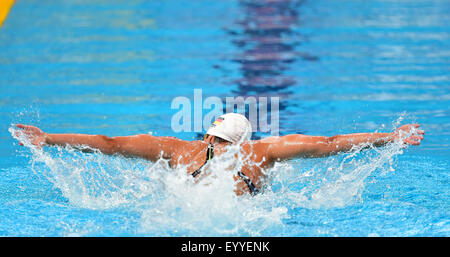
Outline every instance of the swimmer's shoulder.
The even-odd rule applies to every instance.
[[[267,137],[267,138],[256,140],[251,140],[243,143],[242,145],[242,149],[245,153],[249,154],[251,153],[259,155],[266,155],[266,154],[268,150],[271,145],[278,142],[277,137]]]
[[[272,136],[261,139],[248,141],[244,143],[243,142],[242,149],[246,154],[250,154],[252,157],[253,155],[255,159],[260,159],[267,158],[267,160],[271,160],[271,152],[273,149],[272,147],[279,144],[280,142],[281,137],[279,136]]]
[[[176,138],[177,139],[173,141],[175,145],[176,151],[180,153],[193,153],[204,150],[207,146],[208,144],[205,142],[201,140],[199,140],[189,141]]]
[[[273,144],[279,143],[280,137],[278,136],[271,136],[262,139],[256,140],[252,140],[245,142],[244,141],[243,147],[248,148],[255,147],[260,148],[264,148],[269,146]]]

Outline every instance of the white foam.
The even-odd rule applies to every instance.
[[[36,148],[19,135],[19,139],[31,150],[32,169],[35,173],[48,179],[73,206],[96,210],[113,209],[130,209],[140,213],[138,233],[149,235],[167,235],[220,236],[247,235],[252,236],[265,235],[273,228],[283,226],[283,219],[288,218],[288,210],[294,208],[338,208],[350,205],[361,201],[367,178],[377,170],[384,172],[391,172],[395,163],[395,156],[403,152],[399,144],[393,143],[382,148],[366,150],[356,149],[351,153],[320,159],[303,159],[277,164],[266,173],[270,178],[262,195],[237,197],[234,193],[234,183],[233,176],[240,165],[234,158],[235,153],[240,154],[237,147],[231,148],[228,152],[211,160],[208,175],[197,182],[187,174],[184,166],[171,170],[165,160],[160,160],[155,163],[151,163],[144,160],[104,155],[98,152],[84,154],[69,147]],[[15,128],[10,128],[10,132],[14,137]]]

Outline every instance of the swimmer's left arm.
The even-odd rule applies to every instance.
[[[161,158],[170,159],[175,152],[186,145],[187,141],[171,137],[158,137],[145,134],[129,136],[110,137],[102,135],[74,134],[54,134],[46,133],[34,126],[18,124],[17,126],[20,130],[28,139],[30,143],[39,147],[46,145],[50,146],[57,145],[62,146],[69,145],[77,149],[84,151],[90,151],[89,147],[96,149],[105,154],[119,154],[124,156],[144,158],[153,161],[155,161]]]
[[[289,159],[302,157],[307,158],[313,158],[329,156],[343,152],[349,151],[356,146],[372,146],[379,147],[395,141],[396,140],[403,140],[403,144],[419,145],[421,140],[423,139],[424,131],[422,130],[416,130],[415,135],[414,133],[405,137],[402,137],[402,132],[410,133],[414,129],[419,128],[419,124],[403,125],[393,133],[359,133],[342,135],[338,135],[330,137],[320,136],[311,136],[296,134],[279,137],[273,137],[263,141],[270,143],[267,149],[267,155],[274,161],[279,161]]]

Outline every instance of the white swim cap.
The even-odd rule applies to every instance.
[[[207,131],[207,134],[216,136],[233,143],[237,143],[241,140],[245,141],[250,139],[252,131],[251,125],[247,118],[243,115],[235,113],[228,113],[218,117]]]

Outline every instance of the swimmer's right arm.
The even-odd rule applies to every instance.
[[[68,145],[81,150],[87,150],[86,147],[97,149],[104,154],[118,154],[130,157],[138,157],[147,159],[153,161],[155,161],[161,158],[170,159],[177,149],[179,149],[187,142],[173,137],[157,137],[146,134],[127,136],[110,137],[102,135],[72,134],[54,134],[46,133],[36,127],[27,125],[18,124],[17,126],[29,140],[32,144],[37,146],[48,145],[50,146],[55,145],[64,146]]]
[[[312,136],[297,134],[288,135],[279,137],[270,137],[259,141],[266,144],[266,156],[273,161],[279,161],[296,158],[313,158],[324,157],[344,152],[350,151],[356,147],[360,146],[365,148],[370,146],[379,147],[398,140],[402,141],[404,145],[419,145],[425,132],[419,129],[420,124],[408,124],[400,127],[393,132],[389,133],[358,133],[342,135],[338,135],[330,137],[322,136]],[[417,132],[412,133],[413,130]]]

